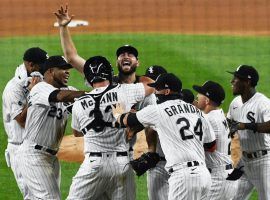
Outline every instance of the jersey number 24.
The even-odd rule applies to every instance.
[[[182,140],[193,139],[194,137],[194,135],[193,134],[189,135],[186,134],[187,131],[185,131],[190,129],[190,123],[186,118],[182,117],[183,118],[179,118],[176,122],[178,124],[183,124],[183,125],[180,129],[179,131],[181,136]],[[203,132],[202,129],[202,122],[200,118],[198,118],[198,120],[194,128],[195,129],[190,131],[193,132],[194,130],[195,135],[197,135],[198,136],[200,141],[202,141]]]

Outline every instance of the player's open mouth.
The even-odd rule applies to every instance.
[[[122,62],[122,66],[126,66],[130,67],[131,63],[132,62],[126,60]]]

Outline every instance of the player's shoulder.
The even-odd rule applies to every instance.
[[[254,94],[254,100],[257,101],[270,101],[268,97],[265,95],[259,92],[256,92],[255,96]]]
[[[241,107],[243,104],[242,99],[240,95],[238,96],[236,96],[231,102],[229,108],[232,109],[230,108]]]

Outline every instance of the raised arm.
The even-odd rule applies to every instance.
[[[81,57],[78,55],[77,50],[73,42],[68,28],[68,24],[70,23],[74,16],[73,15],[69,16],[68,11],[68,7],[67,4],[65,8],[64,9],[62,5],[60,8],[57,12],[54,13],[57,19],[59,26],[60,32],[61,44],[65,57],[70,64],[77,70],[81,73],[83,74],[83,68],[86,61]]]

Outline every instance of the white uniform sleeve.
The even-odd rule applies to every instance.
[[[49,97],[52,92],[58,89],[49,84],[44,82],[39,82],[41,83],[36,84],[32,89],[30,93],[30,101],[32,105],[36,104],[41,105],[50,106]]]
[[[160,119],[159,113],[157,105],[149,105],[136,113],[137,118],[141,124],[142,124],[146,127],[150,126],[154,126],[159,123],[159,119]]]
[[[17,89],[9,91],[9,100],[11,103],[11,119],[15,119],[17,115],[18,116],[21,113],[23,109],[26,104],[26,98],[23,93],[23,90],[20,90],[20,91]]]
[[[158,104],[156,102],[156,98],[155,94],[151,94],[151,95],[145,97],[143,101],[139,102],[138,109],[136,110],[140,110],[145,107],[149,105],[154,105]]]
[[[75,102],[73,105],[72,112],[72,120],[71,125],[72,129],[76,130],[77,131],[81,131],[81,129],[79,125],[78,115],[77,111],[78,111],[77,105],[79,104]]]
[[[270,120],[270,100],[268,99],[264,100],[264,101],[259,103],[260,113],[262,113],[262,116],[263,122],[266,122]]]
[[[209,121],[205,115],[204,114],[204,119],[202,116],[203,130],[204,135],[203,142],[204,143],[208,143],[212,142],[216,139],[215,134],[212,127],[211,128],[211,123],[210,125]]]
[[[122,84],[121,86],[123,90],[126,95],[126,101],[130,103],[134,104],[143,100],[145,96],[145,91],[144,87],[142,83],[138,83],[136,84]]]

